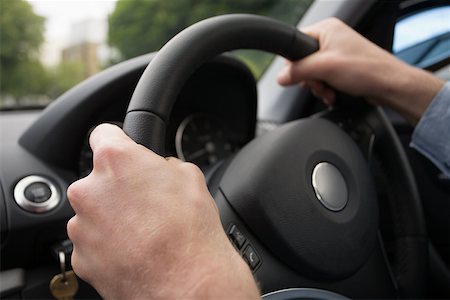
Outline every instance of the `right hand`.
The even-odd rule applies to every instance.
[[[229,241],[221,225],[218,209],[207,188],[203,174],[195,165],[174,158],[166,159],[135,143],[117,125],[101,124],[92,132],[89,140],[93,153],[93,170],[90,175],[73,183],[66,193],[76,214],[67,225],[68,234],[73,243],[72,266],[77,275],[91,284],[103,298],[132,299],[222,298],[247,299],[259,299],[259,292],[249,268]]]
[[[388,52],[369,41],[338,19],[328,19],[302,29],[303,32],[318,40],[320,45],[320,50],[301,60],[289,63],[279,74],[278,81],[281,85],[289,85],[297,83],[301,83],[311,88],[314,94],[323,99],[325,103],[332,105],[335,100],[335,89],[354,96],[364,97],[373,104],[389,106],[403,114],[412,124],[416,123],[434,97],[444,84],[441,80],[426,72],[408,65],[397,59]]]

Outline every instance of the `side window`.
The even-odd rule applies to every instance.
[[[450,5],[426,9],[414,12],[400,18],[396,25],[394,34],[393,51],[394,55],[400,59],[412,65],[433,71],[438,76],[446,80],[450,80]]]

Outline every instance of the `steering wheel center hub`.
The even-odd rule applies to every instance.
[[[310,118],[289,123],[253,141],[240,151],[229,166],[222,179],[220,186],[225,197],[248,226],[279,259],[306,276],[316,278],[342,279],[356,272],[369,257],[375,244],[378,225],[375,191],[367,164],[359,149],[350,137],[336,125],[328,120],[317,118]]]

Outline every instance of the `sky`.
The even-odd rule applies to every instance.
[[[27,0],[32,6],[35,13],[46,18],[45,44],[41,50],[42,58],[45,65],[54,65],[59,62],[61,50],[70,43],[71,27],[77,22],[89,20],[102,20],[106,21],[108,14],[112,12],[115,6],[115,0]]]

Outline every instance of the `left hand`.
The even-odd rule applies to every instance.
[[[338,19],[330,18],[301,29],[303,32],[318,40],[320,47],[318,51],[296,62],[288,62],[286,66],[278,75],[278,82],[282,85],[301,83],[309,87],[316,96],[323,99],[326,104],[331,105],[335,102],[335,89],[353,96],[363,97],[372,104],[388,106],[402,114],[412,124],[416,124],[432,100],[443,86],[444,82],[432,74],[409,65],[397,59],[391,54],[368,40]]]

